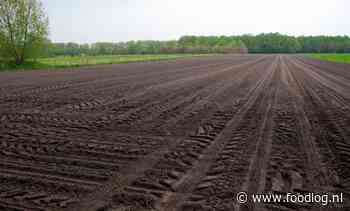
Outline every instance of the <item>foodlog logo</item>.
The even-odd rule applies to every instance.
[[[326,206],[330,204],[340,204],[344,203],[344,200],[343,193],[337,194],[318,194],[314,193],[298,194],[293,193],[281,194],[253,194],[250,196],[245,192],[239,192],[236,196],[236,201],[240,204],[244,204],[250,201],[254,203],[314,203],[319,204],[323,206]]]

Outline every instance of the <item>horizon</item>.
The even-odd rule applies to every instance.
[[[214,3],[206,1],[190,1],[180,0],[176,2],[155,0],[128,1],[120,0],[116,1],[108,0],[102,0],[97,2],[93,0],[77,0],[73,2],[65,0],[59,1],[42,0],[50,21],[50,40],[55,43],[65,43],[70,42],[82,44],[90,44],[98,42],[119,42],[143,40],[158,40],[163,41],[176,40],[185,35],[204,36],[235,36],[247,34],[256,35],[263,33],[277,32],[284,35],[295,36],[350,36],[350,31],[349,14],[345,9],[350,7],[350,2],[345,0],[325,1],[310,0],[306,2],[298,0],[292,2],[272,0],[262,2],[254,0],[238,1],[219,0]]]

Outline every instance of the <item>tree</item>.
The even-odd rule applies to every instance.
[[[48,32],[48,18],[44,11],[40,0],[0,0],[0,54],[5,58],[10,58],[15,60],[16,64],[21,64],[28,58],[32,58],[38,56],[38,55],[48,39],[47,40]]]

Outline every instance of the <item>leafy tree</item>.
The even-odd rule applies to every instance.
[[[48,19],[44,12],[41,2],[38,0],[0,0],[0,52],[3,57],[14,59],[17,64],[20,64],[24,62],[26,58],[37,56],[40,52],[41,49],[47,40],[48,30]]]

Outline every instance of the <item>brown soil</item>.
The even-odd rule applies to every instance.
[[[177,211],[282,210],[350,210],[350,65],[322,62],[296,56],[274,55],[244,55],[186,59],[171,61],[107,66],[52,72],[48,71],[0,73],[0,210],[18,211],[59,211],[63,210],[92,211],[143,210]],[[324,206],[315,203],[307,204],[276,203],[262,204],[239,204],[235,199],[236,194],[242,191],[253,193],[344,193],[344,203]]]

